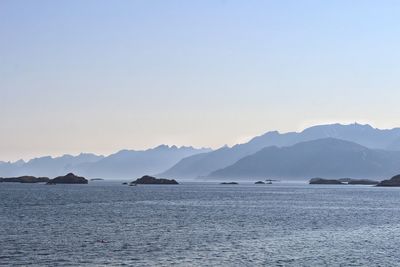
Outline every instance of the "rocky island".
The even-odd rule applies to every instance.
[[[100,178],[94,178],[90,179],[90,181],[104,181],[104,179]]]
[[[236,182],[223,182],[219,184],[223,185],[238,185],[238,183]]]
[[[175,185],[179,184],[176,180],[172,179],[157,178],[150,176],[146,175],[130,183],[130,185],[144,184],[148,184],[165,185]]]
[[[399,187],[400,185],[400,175],[397,175],[388,180],[384,180],[377,184],[376,186],[380,186],[384,187],[382,186],[391,187]]]
[[[83,177],[77,176],[72,173],[68,173],[68,174],[64,176],[60,176],[55,178],[48,181],[47,184],[88,184],[88,180]]]
[[[316,178],[312,178],[309,182],[309,184],[345,184],[339,180],[333,179]]]
[[[255,182],[255,184],[264,184],[266,183],[262,181],[259,181]]]
[[[316,178],[312,178],[309,182],[309,184],[329,184],[333,185],[338,184],[360,185],[376,185],[380,182],[376,181],[367,179],[356,179],[348,178],[332,179]]]
[[[26,183],[47,183],[50,179],[46,177],[42,177],[26,176],[21,176],[19,177],[1,178],[0,177],[0,182],[9,182]]]

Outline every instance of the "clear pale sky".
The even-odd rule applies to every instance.
[[[123,148],[142,149],[164,143],[169,144],[214,147],[241,142],[270,130],[289,131],[299,130],[314,124],[334,122],[352,122],[369,123],[376,127],[389,128],[400,126],[400,1],[297,1],[227,1],[206,0],[192,1],[77,0],[41,1],[0,0],[0,160],[27,159],[34,156],[86,152],[107,154]]]

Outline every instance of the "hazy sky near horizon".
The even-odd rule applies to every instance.
[[[400,1],[284,1],[214,1],[118,0],[114,1],[88,0],[42,1],[1,0],[0,6],[0,160],[27,159],[34,156],[86,152],[107,154],[123,148],[142,149],[164,143],[169,144],[214,147],[246,141],[250,137],[270,130],[295,131],[314,124],[334,122],[354,122],[369,123],[376,127],[389,128],[400,126],[400,110],[397,105],[400,98]]]

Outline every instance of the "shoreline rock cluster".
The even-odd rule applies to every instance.
[[[1,178],[0,177],[0,182],[7,182],[24,183],[46,183],[50,180],[48,177],[44,177],[26,176],[21,176],[19,177]]]
[[[0,178],[0,182],[24,183],[36,183],[57,184],[88,184],[88,180],[86,178],[77,176],[72,173],[70,173],[64,176],[60,176],[53,179],[46,177],[24,176],[16,177],[4,178]]]

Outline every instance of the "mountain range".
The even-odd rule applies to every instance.
[[[390,151],[375,149],[370,149],[355,143],[332,138],[326,138],[298,143],[292,146],[285,147],[269,146],[249,156],[244,157],[235,163],[225,168],[213,172],[208,176],[220,179],[258,179],[265,178],[286,179],[293,180],[317,177],[332,178],[344,177],[359,178],[380,178],[391,177],[396,174],[400,173],[400,151]]]
[[[0,176],[6,177],[17,176],[29,175],[36,176],[46,176],[53,177],[61,175],[65,175],[67,173],[77,169],[81,164],[89,163],[98,161],[104,158],[104,156],[99,156],[94,154],[86,153],[82,153],[76,156],[69,155],[65,155],[57,157],[46,156],[32,159],[26,162],[22,160],[17,161],[13,163],[9,162],[4,162],[0,163]]]
[[[290,146],[302,142],[325,138],[335,138],[356,143],[371,149],[400,150],[400,128],[396,128],[388,130],[383,130],[374,128],[369,125],[363,125],[355,123],[347,125],[339,124],[320,125],[311,127],[299,132],[280,133],[276,131],[268,132],[263,135],[255,137],[248,142],[243,144],[239,144],[232,147],[224,147],[204,154],[196,155],[183,159],[171,168],[160,175],[167,177],[183,177],[187,178],[202,177],[206,177],[210,174],[220,169],[226,168],[242,158],[255,153],[268,146],[275,146],[279,147]]]
[[[81,175],[91,177],[114,178],[135,178],[148,174],[155,174],[163,171],[182,159],[199,153],[212,151],[206,148],[197,149],[190,147],[182,147],[162,145],[155,148],[143,151],[127,150],[123,150],[95,162],[89,162],[81,165],[77,168],[77,172]]]
[[[16,162],[0,162],[0,177],[27,175],[44,176],[58,176],[70,172],[91,178],[136,178],[147,174],[176,179],[188,178],[225,179],[250,179],[268,177],[284,179],[307,179],[314,176],[332,177],[373,178],[383,178],[400,172],[399,152],[400,148],[400,128],[389,129],[385,130],[374,128],[368,124],[364,125],[355,123],[346,125],[340,124],[317,125],[298,132],[279,133],[275,130],[253,138],[249,142],[235,145],[231,147],[225,146],[215,150],[205,148],[181,147],[161,145],[147,150],[122,150],[108,156],[100,156],[92,154],[81,154],[77,156],[66,155],[59,157],[44,157],[32,159],[27,162],[21,160]]]
[[[147,174],[151,174],[158,173],[170,167],[183,158],[199,153],[211,151],[211,149],[205,148],[198,149],[191,147],[179,147],[174,146],[160,145],[158,147],[146,150],[123,150],[105,157],[92,154],[81,154],[77,156],[66,155],[54,158],[49,156],[32,159],[27,162],[20,160],[14,163],[8,162],[0,162],[0,176],[6,177],[28,175],[53,177],[72,172],[76,174],[92,178],[135,178]]]

